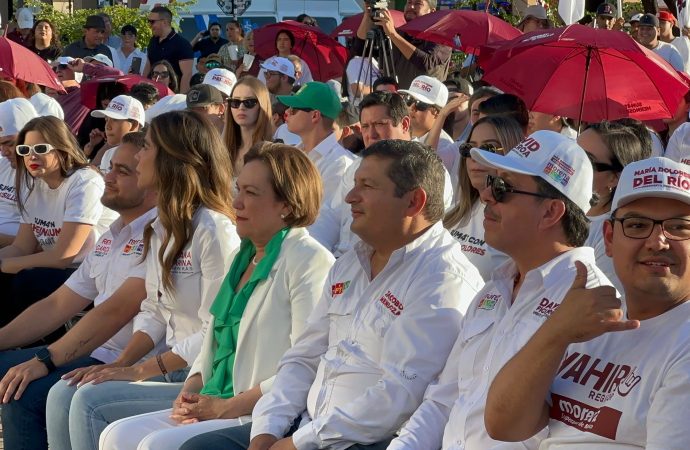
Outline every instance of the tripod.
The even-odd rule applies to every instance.
[[[372,62],[375,55],[379,56],[379,68],[382,76],[392,77],[397,81],[397,76],[393,62],[392,48],[392,44],[390,39],[379,26],[375,26],[367,32],[366,38],[362,54],[363,59],[357,79],[357,88],[354,94],[355,99],[359,98],[360,94],[360,87],[362,83],[362,77],[364,70],[364,62],[368,60],[368,78],[364,78],[373,84],[373,66]]]

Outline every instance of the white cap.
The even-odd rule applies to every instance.
[[[279,72],[291,78],[295,79],[295,68],[293,63],[289,59],[282,57],[275,56],[270,58],[269,58],[260,65],[261,68],[270,71],[274,71]]]
[[[687,166],[664,157],[655,157],[631,163],[625,166],[620,176],[611,206],[611,212],[637,199],[649,197],[672,198],[690,204],[690,171]]]
[[[53,116],[61,120],[64,120],[64,112],[60,104],[53,98],[43,93],[40,92],[33,95],[29,100],[36,110],[39,116]]]
[[[180,111],[187,108],[186,101],[186,95],[182,94],[174,94],[162,98],[147,110],[146,109],[145,117],[146,123],[151,123],[153,119],[162,114],[172,111]]]
[[[34,24],[34,16],[32,12],[29,8],[21,8],[17,10],[16,15],[17,21],[17,25],[19,29],[26,29],[33,28]]]
[[[682,123],[673,133],[670,138],[664,154],[665,157],[677,162],[690,165],[690,123]]]
[[[135,120],[143,127],[145,124],[145,111],[141,102],[133,97],[125,95],[119,95],[112,99],[105,110],[96,110],[91,112],[91,116],[101,118],[107,117],[120,120]]]
[[[237,80],[237,79],[234,73],[226,69],[220,68],[210,69],[205,76],[202,83],[208,85],[215,87],[225,95],[229,97],[231,96],[232,89]]]
[[[56,59],[58,64],[62,64],[66,65],[75,60],[73,57],[65,56],[61,56]]]
[[[27,100],[23,98],[14,98],[0,103],[0,137],[4,137],[17,135],[29,121],[37,117],[38,114],[32,104]]]
[[[643,15],[642,13],[639,13],[634,15],[630,18],[629,23],[635,22],[639,22]]]
[[[107,56],[103,54],[97,54],[93,56],[88,56],[84,58],[84,62],[89,62],[96,61],[110,67],[114,67],[112,60]]]
[[[447,104],[449,92],[446,86],[439,80],[429,76],[423,75],[415,78],[408,90],[399,90],[398,93],[404,94],[408,94],[417,100],[429,104],[442,108]]]
[[[471,149],[471,157],[479,163],[486,166],[511,172],[539,177],[546,181],[574,203],[585,213],[590,209],[590,200],[592,196],[593,174],[592,164],[584,150],[573,140],[556,132],[541,130],[533,133],[504,155],[497,154],[475,148]]]

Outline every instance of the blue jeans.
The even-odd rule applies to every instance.
[[[144,382],[108,381],[98,385],[86,384],[77,389],[76,386],[68,386],[65,381],[60,381],[53,386],[48,395],[46,417],[49,446],[51,450],[98,450],[99,437],[101,433],[110,423],[123,418],[170,408],[180,391],[189,369],[185,369],[169,374],[171,382],[166,382],[162,376]]]
[[[58,368],[53,372],[44,377],[30,383],[19,400],[13,400],[9,403],[2,406],[2,423],[4,444],[5,448],[15,450],[34,450],[47,449],[46,418],[46,399],[50,389],[60,378],[64,374],[74,369],[102,363],[96,359],[86,356]],[[40,347],[0,352],[0,378],[4,377],[9,369],[34,357]]]

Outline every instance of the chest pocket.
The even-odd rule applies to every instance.
[[[458,369],[459,379],[478,379],[482,374],[484,367],[483,361],[487,358],[492,339],[487,339],[484,335],[492,332],[495,321],[493,316],[485,315],[487,316],[476,316],[469,320],[466,319],[461,330],[460,337],[466,350],[462,352]]]
[[[332,301],[327,314],[329,322],[329,343],[332,347],[348,337],[354,316],[354,300],[346,297],[339,296]]]

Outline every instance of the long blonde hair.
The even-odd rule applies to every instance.
[[[272,140],[274,131],[272,120],[272,110],[269,93],[265,85],[255,77],[247,75],[239,79],[232,89],[230,99],[238,85],[246,85],[252,90],[258,101],[259,112],[252,136],[252,141],[250,147],[259,142]],[[224,132],[224,136],[225,144],[230,154],[234,175],[237,165],[240,148],[244,145],[241,135],[240,126],[235,122],[231,111],[227,111]]]
[[[479,191],[472,186],[467,170],[465,158],[461,156],[459,167],[459,178],[457,190],[461,193],[457,204],[446,214],[443,220],[444,227],[448,229],[460,223],[464,220],[468,218],[474,205],[479,199]],[[515,119],[509,116],[498,115],[484,117],[475,122],[472,127],[468,136],[467,143],[471,140],[472,133],[476,127],[482,124],[487,124],[492,126],[504,151],[507,152],[518,144],[524,137],[523,129]]]
[[[175,111],[160,115],[153,120],[150,126],[150,140],[157,150],[155,159],[156,185],[158,192],[158,212],[159,220],[166,232],[158,254],[164,288],[169,291],[174,290],[171,270],[186,245],[191,238],[193,216],[199,207],[205,207],[225,215],[234,221],[235,212],[232,206],[232,175],[230,158],[224,147],[218,131],[204,115],[191,111]],[[152,229],[149,225],[144,232],[147,253],[149,246]],[[165,254],[172,238],[173,242],[170,251]]]

